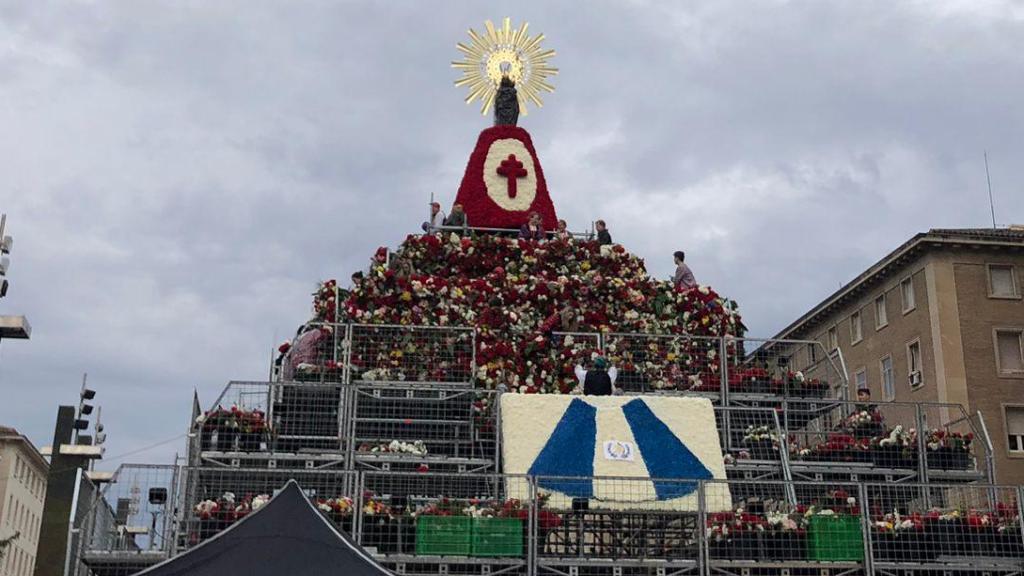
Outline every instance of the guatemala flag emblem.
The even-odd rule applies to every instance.
[[[566,507],[575,499],[592,500],[592,505],[616,508],[695,510],[699,480],[725,479],[724,465],[712,405],[707,399],[691,398],[603,396],[599,397],[504,394],[501,399],[502,441],[505,472],[536,477],[537,488],[552,495],[549,506],[559,502]],[[728,487],[723,483],[709,483],[708,489],[729,506]]]

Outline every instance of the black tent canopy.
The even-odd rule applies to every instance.
[[[307,575],[390,576],[390,572],[377,563],[351,539],[338,531],[315,509],[294,480],[290,480],[266,505],[215,536],[189,551],[139,573],[148,576],[175,576],[179,575],[202,576],[303,576]]]

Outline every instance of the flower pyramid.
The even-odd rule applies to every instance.
[[[608,350],[596,350],[594,338],[558,334],[562,332],[719,336],[742,336],[744,329],[736,304],[705,286],[689,291],[677,290],[672,283],[650,278],[642,260],[619,245],[601,246],[595,241],[567,240],[529,241],[497,235],[460,236],[456,234],[409,236],[389,259],[387,248],[378,249],[368,275],[350,290],[339,290],[334,280],[322,283],[314,296],[314,321],[419,326],[464,326],[476,328],[476,380],[479,387],[501,387],[525,393],[569,393],[576,387],[573,366],[603,352],[623,370],[641,372],[659,388],[689,389],[702,382],[714,382],[719,369],[716,340],[664,339],[637,356],[625,336],[606,339]],[[364,380],[411,379],[411,375],[399,373],[391,353],[372,358],[353,356],[351,369]]]

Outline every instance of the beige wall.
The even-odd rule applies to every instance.
[[[982,412],[991,437],[996,461],[997,481],[1004,483],[1024,484],[1024,456],[1008,454],[1004,414],[1005,405],[1024,405],[1024,376],[1006,376],[998,373],[994,335],[995,328],[1024,328],[1024,302],[1020,299],[998,299],[989,297],[988,264],[1010,264],[1015,266],[1018,283],[1018,294],[1022,293],[1020,282],[1024,269],[1024,255],[1012,255],[1005,252],[956,254],[953,266],[955,272],[964,357],[970,408]]]
[[[881,371],[881,359],[888,354],[892,356],[897,401],[934,401],[937,396],[934,358],[924,262],[915,262],[864,292],[855,300],[832,313],[809,333],[796,337],[808,337],[828,345],[827,333],[830,326],[836,326],[839,345],[850,377],[851,397],[855,394],[856,373],[863,368],[873,398],[883,401]],[[911,390],[908,383],[908,369],[907,344],[916,340],[921,342],[924,382],[920,388]],[[910,278],[914,289],[915,307],[904,313],[899,285],[904,278]],[[874,301],[884,293],[888,324],[876,330]],[[851,317],[855,311],[861,311],[863,339],[856,343],[852,342]]]
[[[46,470],[34,448],[18,436],[0,437],[0,538],[5,538],[16,532],[21,534],[6,550],[4,559],[0,563],[0,576],[26,576],[32,574],[38,542],[46,485]]]

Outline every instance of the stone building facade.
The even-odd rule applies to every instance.
[[[12,428],[0,426],[0,539],[5,539],[17,533],[18,537],[12,541],[4,551],[4,557],[0,564],[0,576],[30,576],[33,572],[39,539],[48,467],[47,462],[27,438]]]
[[[852,395],[857,388],[867,387],[878,401],[961,403],[970,413],[980,411],[992,441],[998,482],[1024,485],[1024,307],[1022,281],[1024,274],[1024,226],[1005,229],[935,229],[916,235],[777,334],[778,338],[817,340],[845,365],[852,390],[839,392]]]

